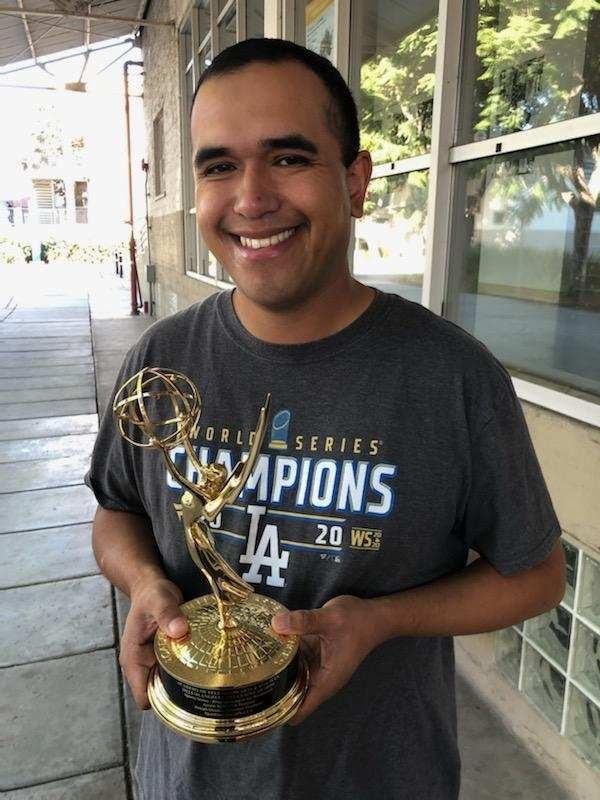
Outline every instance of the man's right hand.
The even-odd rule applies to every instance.
[[[131,591],[131,607],[127,617],[120,645],[119,661],[136,703],[142,710],[150,707],[147,695],[147,684],[149,672],[156,660],[153,647],[153,637],[158,628],[173,638],[180,638],[188,632],[189,626],[179,607],[183,600],[182,592],[175,584],[165,578],[153,578],[135,585]]]

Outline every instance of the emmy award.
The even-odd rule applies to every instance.
[[[278,602],[255,593],[217,551],[210,525],[227,505],[233,503],[249,478],[261,447],[267,423],[270,395],[261,409],[249,453],[228,473],[223,464],[201,464],[191,444],[196,437],[201,404],[197,387],[181,372],[147,367],[128,379],[116,394],[113,408],[120,434],[133,446],[159,449],[169,472],[184,490],[174,508],[181,521],[189,555],[208,582],[212,593],[198,597],[180,606],[190,626],[187,636],[173,640],[159,629],[153,642],[157,661],[148,679],[148,696],[152,708],[162,722],[177,733],[205,743],[242,740],[283,724],[298,710],[308,688],[308,670],[299,650],[299,637],[278,635],[270,625],[273,615],[286,609]],[[181,473],[171,457],[171,449],[182,445],[195,472],[195,482]]]

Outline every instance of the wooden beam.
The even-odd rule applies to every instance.
[[[121,22],[141,26],[169,27],[174,28],[175,24],[175,20],[149,20],[141,18],[124,17],[112,15],[87,14],[67,12],[57,12],[33,10],[23,8],[17,9],[4,6],[0,6],[0,14],[16,15],[34,17],[60,17],[69,18],[86,19],[103,22]]]
[[[32,59],[37,60],[35,49],[28,22],[26,15],[22,13],[21,16],[22,23],[24,28],[30,51]],[[23,4],[22,0],[18,0],[18,5],[20,10],[23,11]]]

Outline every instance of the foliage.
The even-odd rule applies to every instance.
[[[47,263],[58,262],[73,262],[95,264],[110,262],[114,259],[115,252],[125,253],[127,249],[125,242],[120,242],[115,245],[85,242],[72,242],[51,237],[41,245],[41,259]]]
[[[25,263],[32,260],[31,246],[18,240],[10,239],[0,235],[0,264],[12,264]]]
[[[30,132],[23,152],[20,159],[24,171],[37,170],[43,167],[59,167],[64,157],[64,150],[63,146],[64,134],[61,124],[53,106],[40,106],[37,110],[39,115]]]

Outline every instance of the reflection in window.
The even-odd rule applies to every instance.
[[[305,46],[336,64],[337,55],[336,24],[336,0],[299,0],[296,4],[295,31],[295,41]]]
[[[365,213],[362,219],[356,221],[353,271],[359,280],[387,291],[400,294],[408,299],[420,302],[425,260],[425,247],[424,234],[427,202],[428,172],[424,170],[371,180],[365,204]]]
[[[218,26],[219,52],[236,43],[237,27],[237,15],[235,3]]]
[[[465,41],[471,43],[471,52],[466,54],[463,84],[463,127],[458,137],[461,143],[494,137],[600,111],[600,71],[597,64],[600,54],[600,8],[593,0],[578,2],[559,0],[527,2],[520,0],[481,0],[466,5],[471,18],[467,20]]]
[[[498,156],[464,164],[458,169],[455,226],[447,314],[490,347],[496,356],[512,369],[600,396],[600,135],[527,151],[507,157]]]
[[[264,0],[247,0],[246,5],[246,38],[260,38],[264,37]]]
[[[430,150],[437,34],[438,3],[428,0],[424,2],[390,3],[383,0],[371,0],[353,4],[360,16],[360,120],[362,147],[370,150],[374,163],[390,162],[426,153]]]

